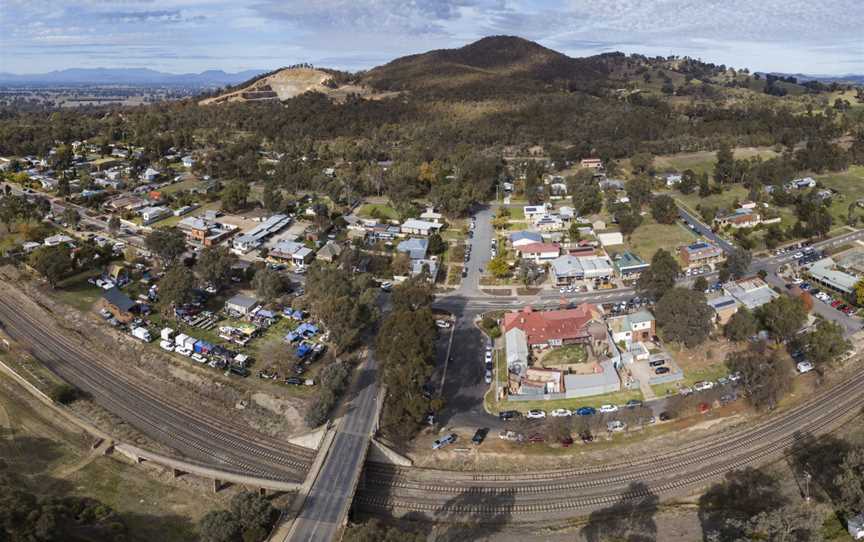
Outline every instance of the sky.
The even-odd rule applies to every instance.
[[[301,62],[353,71],[381,64],[400,56],[434,49],[458,47],[489,35],[518,35],[575,57],[613,51],[651,55],[679,55],[751,70],[833,75],[864,74],[864,0],[311,0],[0,0],[0,72],[35,73],[74,67],[143,67],[175,73],[220,69],[231,72],[249,69],[271,69]]]

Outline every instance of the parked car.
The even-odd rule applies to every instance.
[[[665,365],[665,360],[659,359],[661,360],[656,360],[649,362],[649,366],[652,367],[659,367]]]
[[[207,363],[207,359],[202,355],[201,354],[196,352],[191,355],[192,359],[197,362],[203,364]]]
[[[509,420],[515,418],[521,417],[521,413],[519,411],[511,410],[507,410],[499,412],[499,419],[503,421]]]
[[[632,399],[627,401],[625,405],[626,408],[632,408],[641,407],[644,403],[640,400]]]
[[[671,371],[668,367],[657,367],[654,371],[656,375],[667,374]]]
[[[487,350],[485,353],[484,360],[487,363],[491,363],[493,360],[493,354],[491,350]]]
[[[679,389],[679,394],[683,396],[687,396],[693,393],[693,389],[689,387],[683,387]]]
[[[605,404],[600,406],[599,411],[601,413],[613,413],[618,411],[619,410],[618,406],[610,404]]]
[[[526,413],[526,419],[542,419],[546,418],[546,411],[538,409],[534,409],[530,410]]]
[[[581,407],[576,410],[576,414],[579,416],[588,416],[593,415],[596,413],[596,409],[592,407]]]
[[[175,348],[175,353],[177,353],[185,357],[191,357],[193,353],[193,351],[187,348],[180,347],[176,347],[178,348]]]
[[[699,404],[699,411],[702,415],[706,413],[710,410],[710,406],[707,402],[703,402]]]
[[[593,442],[594,438],[593,434],[588,430],[583,430],[579,435],[579,436],[582,441],[582,442],[587,444]]]
[[[728,377],[731,382],[737,382],[741,379],[742,375],[739,370],[739,372],[731,373]]]
[[[516,441],[520,441],[524,439],[522,435],[511,430],[502,430],[499,434],[499,438],[502,440],[511,441],[511,442]]]
[[[796,368],[800,374],[803,374],[811,371],[815,368],[811,361],[801,361],[796,364]]]
[[[492,373],[490,370],[486,370],[484,376],[484,380],[486,384],[491,384],[492,382]]]
[[[614,420],[607,423],[607,430],[611,432],[620,432],[626,430],[627,424],[619,420]]]
[[[489,432],[489,428],[478,428],[472,438],[472,443],[476,445],[480,445],[485,439]]]
[[[382,282],[380,286],[381,290],[388,292],[392,290],[393,284],[390,282]]]
[[[173,342],[165,340],[161,340],[159,344],[160,348],[168,352],[174,351],[174,347]]]
[[[562,408],[558,408],[560,409],[555,409],[550,412],[552,413],[550,413],[552,417],[569,417],[573,414],[571,410]]]
[[[443,329],[448,329],[451,327],[451,323],[445,320],[440,319],[435,321],[436,326]]]
[[[702,381],[695,383],[693,387],[695,391],[706,391],[714,388],[715,384],[711,381]]]
[[[535,433],[530,435],[527,439],[529,443],[541,443],[545,442],[545,437],[541,434],[539,433]]]
[[[457,438],[457,435],[453,433],[445,436],[433,442],[432,449],[435,450],[441,449],[452,443],[456,442]]]
[[[659,413],[659,420],[662,421],[669,421],[673,419],[673,415],[670,413],[666,411]]]

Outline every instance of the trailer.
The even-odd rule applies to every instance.
[[[150,342],[152,339],[148,329],[143,327],[136,327],[131,330],[132,336],[141,340],[145,342]]]
[[[160,333],[161,339],[166,341],[170,341],[173,337],[175,332],[172,328],[163,328]]]
[[[184,341],[184,347],[185,349],[190,351],[194,351],[194,345],[199,341],[195,338],[188,335]]]
[[[185,347],[186,343],[186,341],[189,337],[185,334],[181,333],[177,335],[176,336],[174,340],[175,344],[176,345],[180,347]]]

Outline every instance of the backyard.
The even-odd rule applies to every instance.
[[[389,220],[399,220],[399,214],[392,206],[381,203],[368,203],[359,207],[356,212],[357,216],[364,218],[375,218]]]
[[[585,363],[588,359],[588,353],[583,345],[576,344],[563,346],[559,348],[552,349],[545,353],[538,361],[544,367],[557,367],[575,364],[580,364]]]

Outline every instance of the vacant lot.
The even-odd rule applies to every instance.
[[[677,256],[678,247],[692,242],[697,238],[689,229],[677,222],[671,225],[659,224],[647,215],[644,223],[638,227],[629,239],[625,239],[625,246],[648,263],[656,251],[662,248]]]
[[[698,174],[705,172],[711,174],[716,160],[716,151],[700,151],[691,153],[682,153],[670,155],[655,156],[654,165],[657,171],[683,171],[689,168]],[[734,149],[734,158],[739,159],[747,159],[758,156],[767,159],[777,156],[776,152],[769,148],[760,148],[747,147]],[[629,171],[630,167],[629,160],[621,164]]]
[[[378,218],[390,220],[399,220],[399,214],[392,206],[385,204],[381,204],[367,203],[358,208],[357,215],[364,218]]]

